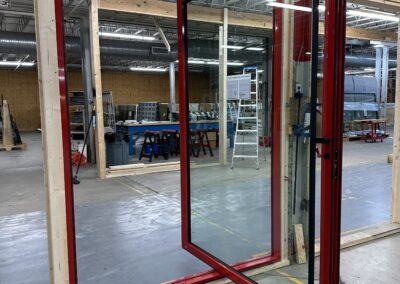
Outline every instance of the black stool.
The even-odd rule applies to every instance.
[[[190,155],[192,155],[195,157],[199,157],[199,155],[201,148],[200,136],[198,131],[197,130],[193,130],[191,131],[190,132],[189,140],[190,150]]]
[[[179,145],[179,136],[178,131],[174,130],[163,130],[162,133],[162,139],[163,143],[166,143],[168,147],[168,150],[171,155],[176,154],[174,155],[178,156],[180,152]]]
[[[141,151],[139,157],[139,161],[140,159],[141,161],[142,157],[147,157],[149,158],[149,162],[152,162],[153,155],[156,159],[159,155],[162,155],[167,161],[169,153],[168,149],[167,144],[163,142],[160,138],[160,133],[157,131],[145,131],[144,135],[144,139]],[[146,153],[146,150],[149,146],[149,153]]]
[[[201,129],[197,130],[200,140],[200,145],[203,151],[204,155],[207,155],[206,148],[209,150],[210,156],[214,156],[212,150],[208,135],[208,129]]]

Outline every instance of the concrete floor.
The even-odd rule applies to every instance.
[[[78,270],[80,283],[159,283],[209,269],[207,266],[180,248],[180,216],[179,171],[133,177],[122,177],[99,181],[94,167],[84,167],[81,173],[82,184],[75,187]],[[23,138],[28,144],[28,151],[0,152],[0,283],[48,283],[47,249],[40,134],[25,134]],[[195,216],[193,241],[229,262],[240,260],[268,250],[270,245],[269,234],[270,228],[268,215],[270,208],[267,196],[269,196],[268,175],[261,184],[251,184],[252,178],[227,188],[227,192],[217,192],[215,188],[203,188],[200,183],[210,184],[222,176],[229,178],[229,174],[240,180],[236,173],[230,170],[206,168],[196,174],[200,191],[193,191]],[[389,221],[391,167],[386,162],[387,155],[391,150],[392,141],[388,139],[384,143],[368,144],[361,142],[345,142],[343,212],[342,224],[344,231],[358,231]],[[400,247],[400,236],[375,242],[343,253],[343,276],[347,283],[398,283],[400,278],[388,272],[388,282],[368,282],[375,275],[373,271],[390,270],[397,262],[392,261],[394,250]],[[257,277],[258,283],[292,283],[294,278],[303,279],[305,268],[293,266]],[[226,219],[226,212],[215,212],[218,202],[208,202],[208,208],[204,211],[207,193],[225,195],[225,207],[232,218]],[[239,213],[252,215],[255,224],[262,224],[254,234],[243,234],[250,225]],[[254,204],[251,211],[244,211],[245,207],[234,207],[240,197],[243,202]],[[255,194],[248,188],[264,188]],[[365,257],[367,251],[376,258]],[[387,267],[374,267],[381,262]],[[352,258],[361,260],[352,265]],[[372,272],[360,273],[367,268]],[[238,249],[232,250],[232,245],[237,245]],[[213,242],[205,241],[208,236]],[[204,232],[200,236],[195,232]],[[244,188],[241,193],[236,192]]]

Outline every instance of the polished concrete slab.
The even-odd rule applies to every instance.
[[[180,214],[179,171],[139,176],[115,178],[101,181],[96,178],[95,168],[88,166],[81,171],[81,185],[75,187],[78,264],[80,283],[159,283],[208,269],[208,267],[180,248]],[[0,283],[48,283],[47,247],[40,137],[38,134],[26,134],[22,137],[28,144],[28,151],[0,152]],[[244,179],[239,175],[245,171],[235,171],[229,169],[203,169],[198,176],[200,190],[193,192],[193,208],[198,225],[196,238],[198,243],[229,262],[268,250],[270,243],[270,230],[269,176],[248,167],[247,180],[232,186],[224,186],[221,180]],[[391,167],[386,162],[386,156],[391,152],[391,139],[383,143],[367,144],[363,142],[345,143],[343,213],[343,230],[356,230],[389,221],[390,205],[390,187]],[[290,279],[283,268],[272,283],[287,283]],[[208,203],[210,195],[222,197]],[[251,192],[251,188],[258,188],[257,193]],[[246,215],[253,222],[246,222]],[[367,282],[348,282],[353,283],[371,283]],[[242,202],[241,206],[237,205],[238,201]]]

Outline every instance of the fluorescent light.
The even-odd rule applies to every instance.
[[[272,1],[266,4],[269,6],[275,7],[288,9],[301,11],[308,12],[312,12],[312,8],[303,6],[299,6],[295,5],[282,3]]]
[[[230,66],[243,66],[244,64],[245,63],[237,62],[228,62],[227,65]]]
[[[205,64],[205,61],[201,60],[188,60],[188,63],[191,64]]]
[[[348,10],[347,13],[347,15],[354,16],[358,16],[373,19],[384,20],[388,21],[399,22],[399,18],[398,17],[381,14],[375,13],[364,12],[356,10]]]
[[[374,13],[375,13],[378,11],[364,7],[361,7],[360,10],[366,11]],[[394,15],[396,14],[387,12],[379,11],[378,10],[379,14],[383,14],[392,16],[396,16]]]
[[[113,33],[107,32],[99,32],[99,36],[111,37],[112,38],[130,39],[134,39],[146,41],[152,41],[156,40],[156,38],[152,36],[145,36],[130,34]]]
[[[192,64],[207,65],[219,65],[219,61],[217,61],[209,59],[189,59],[188,62],[188,64]],[[241,62],[228,62],[227,65],[230,66],[242,66],[245,64]],[[177,61],[174,62],[178,62],[178,59]]]
[[[348,10],[346,15],[353,16],[358,16],[373,19],[384,20],[386,21],[399,22],[399,18],[395,16],[392,15],[394,14],[383,13],[379,13],[365,12],[357,10]],[[310,7],[300,6],[288,4],[283,3],[275,2],[275,0],[272,0],[266,4],[270,6],[289,9],[302,11],[307,12],[312,12],[312,8]],[[326,10],[326,6],[320,5],[319,4],[318,9],[320,12],[324,12]]]
[[[33,62],[27,62],[11,61],[0,61],[0,66],[17,66],[30,67],[35,65],[35,63]]]
[[[263,51],[264,49],[265,48],[257,47],[247,47],[246,50],[253,51]]]
[[[367,67],[368,68],[364,68],[364,71],[375,71],[375,68]]]
[[[224,48],[231,49],[235,49],[240,50],[244,48],[243,46],[228,45],[224,46],[226,45],[221,46]]]
[[[145,67],[130,67],[130,70],[133,71],[150,72],[165,72],[168,70],[165,68],[161,68]]]
[[[399,18],[395,16],[389,15],[386,13],[377,13],[365,12],[357,10],[348,10],[346,15],[353,16],[358,16],[371,19],[375,19],[388,21],[395,22],[399,22]],[[273,2],[276,0],[270,0],[272,1],[266,4],[270,6],[289,9],[302,11],[307,12],[312,12],[312,8],[310,7],[300,6],[282,3],[277,2]],[[320,12],[324,12],[326,10],[326,6],[320,5],[319,4],[318,9]]]

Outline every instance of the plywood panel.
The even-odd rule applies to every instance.
[[[40,128],[40,121],[39,98],[37,72],[32,70],[0,70],[0,75],[1,81],[0,88],[0,92],[9,103],[12,112],[20,130],[25,131],[30,131]],[[134,104],[143,101],[157,101],[165,103],[169,103],[169,78],[168,74],[145,74],[114,72],[102,72],[102,80],[103,90],[112,90],[115,104]],[[213,102],[208,75],[204,74],[190,74],[189,79],[190,102]],[[68,87],[69,91],[74,91],[83,90],[82,76],[80,71],[70,71],[68,74]],[[178,92],[178,82],[176,82],[177,103],[179,103]]]

